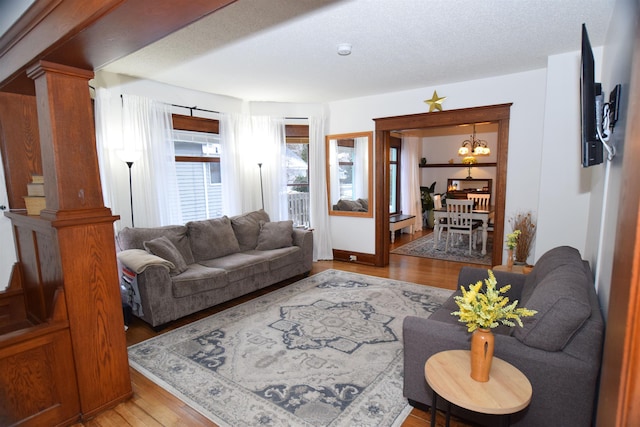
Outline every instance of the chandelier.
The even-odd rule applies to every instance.
[[[476,125],[473,123],[473,133],[470,138],[463,141],[461,146],[458,151],[458,156],[463,157],[462,162],[463,164],[467,165],[468,171],[468,175],[467,179],[471,179],[471,165],[478,163],[475,157],[482,156],[486,156],[490,155],[490,148],[485,140],[476,139]]]

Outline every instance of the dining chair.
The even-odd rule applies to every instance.
[[[475,205],[475,209],[480,210],[488,210],[489,208],[490,194],[483,194],[467,193],[467,199],[470,200],[474,200]]]
[[[473,215],[474,201],[469,199],[448,199],[446,204],[447,212],[447,235],[445,247],[445,253],[448,252],[449,242],[453,234],[464,235],[468,235],[469,239],[469,253],[471,256],[472,246],[472,242],[475,249],[477,242],[477,233],[483,222],[473,219]]]
[[[481,194],[467,193],[467,198],[474,201],[475,205],[474,209],[479,210],[490,210],[490,194]],[[493,223],[491,217],[488,224],[488,231],[493,231]]]
[[[446,230],[448,222],[447,223],[447,218],[440,218],[438,223],[438,227],[439,231],[438,232],[437,241],[439,242],[441,238],[443,230]],[[442,209],[443,205],[442,204],[442,199],[440,194],[436,194],[433,196],[434,204],[434,209],[438,209],[436,210]]]

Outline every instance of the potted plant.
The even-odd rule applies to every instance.
[[[510,284],[497,289],[497,281],[492,270],[488,270],[488,279],[484,279],[484,288],[481,280],[474,284],[470,284],[467,290],[461,285],[461,294],[454,297],[455,302],[458,306],[458,310],[450,314],[457,316],[459,321],[466,324],[468,331],[473,333],[471,340],[471,376],[475,381],[484,382],[489,381],[489,374],[493,355],[494,343],[494,337],[491,329],[502,324],[513,328],[516,324],[523,326],[521,318],[535,315],[537,311],[518,306],[518,299],[510,303],[508,297],[502,295],[510,289]]]
[[[535,218],[531,212],[526,212],[524,213],[518,213],[509,219],[513,231],[519,231],[517,238],[517,242],[514,249],[515,261],[517,264],[526,265],[529,257],[535,235]]]
[[[428,227],[433,228],[434,226],[434,217],[433,212],[434,206],[434,202],[432,194],[434,193],[435,189],[436,182],[435,181],[428,187],[422,186],[420,187],[422,208],[423,218],[426,218]]]

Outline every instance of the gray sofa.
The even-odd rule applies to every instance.
[[[185,225],[176,225],[151,228],[124,228],[117,235],[118,260],[123,273],[123,285],[134,314],[155,327],[198,311],[221,303],[298,275],[308,274],[312,267],[313,247],[313,235],[311,231],[293,228],[291,221],[270,222],[268,214],[262,210],[242,215],[190,222]]]
[[[498,271],[494,272],[499,286],[512,284],[508,294],[510,301],[518,299],[521,306],[539,311],[535,316],[523,319],[524,327],[509,328],[502,326],[495,329],[495,356],[507,361],[522,371],[532,384],[533,393],[531,403],[528,408],[510,417],[513,426],[531,426],[578,427],[591,425],[595,402],[603,341],[604,325],[589,266],[576,249],[565,246],[552,249],[541,257],[530,274],[524,275]],[[407,317],[403,323],[404,341],[404,394],[414,406],[431,406],[432,392],[424,380],[424,364],[431,355],[448,349],[470,349],[470,335],[463,324],[450,314],[458,308],[451,296],[430,318]],[[460,285],[466,286],[488,277],[486,269],[464,267],[459,274],[457,296]],[[452,413],[482,425],[496,425],[495,417],[483,415],[453,407]],[[441,398],[437,408],[444,409]]]

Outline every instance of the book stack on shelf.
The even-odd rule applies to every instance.
[[[28,196],[24,197],[28,216],[29,215],[40,215],[40,211],[46,208],[44,188],[44,177],[41,175],[32,175],[32,182],[27,184]]]

